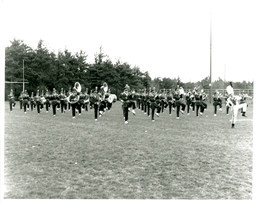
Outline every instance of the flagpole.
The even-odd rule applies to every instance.
[[[25,88],[24,79],[24,59],[23,61],[23,93]]]
[[[209,83],[210,89],[210,96],[209,94],[210,104],[212,101],[211,102],[212,98],[212,13],[210,13],[210,85]]]

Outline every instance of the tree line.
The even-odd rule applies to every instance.
[[[207,77],[195,83],[191,82],[184,83],[178,78],[156,78],[152,79],[147,71],[145,72],[141,71],[140,67],[136,66],[132,67],[128,62],[121,62],[119,59],[117,62],[113,63],[107,54],[104,53],[100,46],[99,52],[94,54],[94,63],[88,63],[86,52],[81,50],[74,54],[66,49],[57,53],[51,51],[44,45],[43,40],[39,40],[38,44],[36,49],[33,49],[21,40],[14,39],[10,41],[11,45],[5,48],[5,92],[6,98],[12,88],[16,97],[19,96],[23,88],[22,83],[7,83],[10,82],[23,82],[23,74],[24,74],[25,88],[29,94],[38,90],[44,90],[48,89],[51,92],[54,87],[58,92],[62,88],[67,91],[70,87],[73,87],[75,82],[79,82],[84,90],[88,87],[88,90],[94,89],[101,86],[103,82],[107,83],[112,93],[119,95],[127,83],[131,88],[136,90],[147,89],[154,87],[158,90],[174,88],[178,85],[182,86],[186,89],[192,89],[195,87],[201,87],[205,89],[209,89],[210,78]],[[234,83],[234,88],[241,89],[253,89],[253,82],[248,82],[244,81]],[[212,83],[212,89],[223,89],[229,84],[220,78]]]

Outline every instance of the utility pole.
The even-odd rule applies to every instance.
[[[223,81],[224,85],[223,86],[225,87],[222,89],[225,89],[226,77],[226,63],[224,66],[224,83]]]
[[[210,85],[209,83],[210,89],[210,95],[209,93],[210,104],[212,101],[212,13],[210,13]]]

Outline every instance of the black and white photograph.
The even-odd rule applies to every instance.
[[[254,158],[254,95],[256,60],[256,1],[250,0],[73,0],[0,0],[1,86],[1,169],[0,202],[57,201],[116,201],[169,200],[173,201],[188,200],[255,200],[255,191],[253,174]]]

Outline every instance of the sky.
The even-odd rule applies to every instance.
[[[100,51],[100,46],[113,62],[118,60],[129,63],[132,67],[137,66],[144,72],[148,71],[152,79],[158,77],[180,78],[182,82],[196,82],[210,75],[210,63],[212,70],[212,82],[220,78],[229,81],[254,81],[255,58],[256,56],[255,1],[249,0],[224,0],[220,1],[198,0],[78,0],[2,0],[2,10],[1,14],[4,29],[3,40],[4,46],[10,46],[10,41],[15,38],[23,40],[26,44],[35,49],[41,38],[48,49],[55,52],[66,49],[74,53],[83,50],[88,56],[88,62],[93,63],[95,53]],[[210,32],[212,36],[212,53],[210,58]]]

